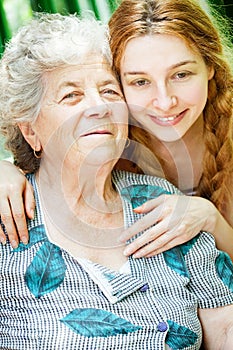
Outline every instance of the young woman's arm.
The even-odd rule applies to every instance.
[[[215,236],[217,248],[227,252],[233,261],[233,229],[210,201],[199,197],[193,197],[173,195],[163,195],[147,202],[134,210],[140,213],[147,214],[140,220],[139,220],[122,234],[122,242],[125,242],[139,232],[146,230],[142,235],[125,248],[125,255],[129,255],[134,254],[135,258],[144,256],[149,257],[169,249],[185,242],[197,235],[201,230],[210,232]],[[28,239],[28,235],[26,223],[26,216],[32,219],[35,205],[32,188],[20,170],[8,161],[0,161],[0,215],[6,227],[12,245],[16,246],[20,240],[26,243]],[[0,239],[4,244],[6,237],[0,226]]]
[[[203,345],[205,350],[228,350],[232,349],[233,339],[233,305],[228,305],[228,306],[210,309],[199,309],[199,317],[202,325],[203,333]]]
[[[18,247],[19,240],[26,244],[28,241],[28,234],[26,222],[26,216],[33,219],[35,204],[32,187],[29,183],[21,171],[11,163],[7,161],[0,161],[0,211],[1,219],[5,226],[8,233],[8,237],[13,248]],[[6,241],[6,236],[1,226],[0,227],[0,241],[4,244]]]
[[[174,195],[163,195],[145,203],[140,207],[136,208],[135,211],[141,214],[146,214],[143,218],[126,230],[121,237],[121,241],[125,242],[139,232],[146,230],[141,236],[128,245],[125,251],[126,256],[133,254],[136,259],[143,256],[149,257],[167,250],[173,247],[183,243],[189,240],[198,234],[201,230],[209,232],[214,235],[218,249],[222,250],[228,253],[233,261],[233,229],[210,201],[200,197],[193,197]]]

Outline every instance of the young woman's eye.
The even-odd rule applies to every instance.
[[[142,86],[148,85],[149,83],[149,81],[145,79],[139,79],[135,81],[134,80],[133,85],[141,87]]]
[[[183,71],[184,72],[179,72],[174,75],[174,78],[177,80],[185,80],[187,78],[191,75],[191,72]]]

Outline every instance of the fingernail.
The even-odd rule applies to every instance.
[[[6,243],[6,239],[2,237],[0,237],[0,241],[4,246]]]
[[[124,236],[119,236],[121,237],[118,237],[117,241],[120,243],[124,243],[125,241],[123,237]]]
[[[31,218],[34,219],[34,209],[32,209],[30,210],[31,216]]]
[[[141,212],[142,208],[142,206],[138,207],[137,207],[132,210],[135,212]]]
[[[125,256],[129,256],[131,252],[130,253],[130,249],[126,248],[123,252],[123,253]]]
[[[21,241],[24,242],[22,243],[26,245],[28,242],[28,240],[26,236],[22,236]]]
[[[12,240],[11,243],[12,248],[14,248],[14,249],[18,247],[18,242],[14,240]]]

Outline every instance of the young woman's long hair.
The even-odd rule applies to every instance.
[[[110,43],[113,56],[114,68],[120,80],[120,64],[127,43],[130,39],[150,34],[162,34],[175,35],[184,40],[189,47],[194,48],[200,53],[208,67],[213,67],[215,72],[214,76],[209,83],[208,94],[208,99],[203,113],[204,117],[204,139],[206,147],[203,160],[203,173],[198,188],[199,195],[212,201],[220,211],[224,214],[232,197],[231,188],[233,173],[233,146],[232,137],[233,130],[232,126],[233,108],[233,81],[232,72],[233,56],[231,42],[226,33],[226,20],[221,18],[223,30],[215,23],[215,19],[221,19],[209,14],[194,0],[123,0],[119,7],[112,16],[109,23],[110,29]],[[131,137],[137,141],[146,143],[146,132],[133,127],[130,128]]]

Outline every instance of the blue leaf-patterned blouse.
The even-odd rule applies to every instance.
[[[20,244],[17,249],[12,249],[9,243],[0,247],[1,272],[0,277],[0,349],[34,350],[126,350],[199,349],[202,337],[201,328],[197,315],[197,308],[212,308],[233,303],[233,266],[228,256],[215,248],[214,239],[209,233],[203,232],[187,243],[151,258],[134,259],[129,256],[128,269],[118,272],[84,259],[74,259],[69,253],[50,242],[45,231],[34,175],[28,175],[29,179],[32,183],[36,194],[37,208],[35,219],[28,222],[30,233],[30,240],[27,246]],[[149,199],[154,198],[164,193],[181,193],[165,180],[149,176],[118,171],[113,173],[113,181],[122,198],[124,213],[125,226],[128,227],[141,216],[131,210]]]

